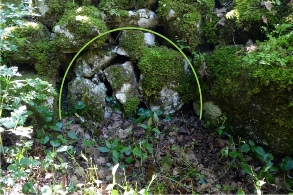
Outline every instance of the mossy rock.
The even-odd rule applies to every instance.
[[[33,65],[40,75],[49,75],[54,77],[57,75],[57,71],[59,64],[55,61],[52,58],[56,50],[54,46],[50,40],[50,34],[48,30],[45,26],[38,22],[24,22],[24,26],[14,26],[5,28],[4,31],[13,35],[13,37],[9,36],[6,40],[11,44],[17,46],[17,51],[5,51],[3,54],[5,61],[14,63],[15,62],[22,64],[28,64]]]
[[[202,20],[200,11],[198,3],[186,3],[180,0],[171,1],[169,0],[162,0],[159,4],[158,12],[158,16],[160,24],[164,27],[168,38],[175,42],[178,40],[182,40],[186,41],[186,45],[190,46],[190,51],[192,51],[202,42],[201,38],[202,34]]]
[[[138,97],[138,89],[132,62],[131,61],[127,61],[126,63],[113,65],[109,67],[104,70],[106,77],[110,84],[112,88],[113,92],[113,94],[118,101],[122,104],[124,112],[126,116],[130,116],[137,108],[140,103],[140,101]]]
[[[66,11],[61,19],[54,28],[53,31],[57,34],[53,40],[54,44],[64,53],[73,53],[78,51],[82,46],[93,38],[97,36],[102,33],[107,31],[107,27],[102,19],[102,13],[96,8],[92,6],[83,6],[76,9]],[[89,45],[89,48],[97,48],[103,45],[106,40],[106,35],[98,39]]]
[[[143,48],[144,47],[145,47],[144,37],[144,33],[140,31],[124,31],[119,41],[119,46],[121,46],[127,53],[132,60],[136,60],[139,59],[142,54]]]
[[[176,51],[169,49],[165,47],[159,47],[155,46],[150,48],[144,48],[143,53],[138,63],[138,66],[141,72],[142,76],[140,80],[140,84],[142,91],[144,97],[148,103],[153,103],[158,101],[159,95],[163,88],[165,87],[169,88],[165,90],[173,90],[178,92],[180,99],[185,103],[193,99],[195,95],[196,86],[195,83],[196,83],[195,79],[192,74],[184,69],[185,62],[182,54]]]
[[[68,9],[74,9],[72,8],[79,6],[71,1],[68,2],[67,0],[45,0],[43,1],[36,1],[36,4],[38,8],[38,10],[41,15],[39,18],[39,21],[43,23],[46,26],[50,28],[54,27],[59,20],[60,20],[63,15],[65,10]]]
[[[105,11],[110,11],[114,9],[122,9],[127,10],[134,9],[136,4],[136,0],[102,0],[99,4],[99,8],[100,8]]]
[[[275,39],[273,38],[263,43],[259,42],[258,51],[247,53],[240,47],[231,46],[219,47],[210,55],[206,59],[209,75],[209,79],[202,79],[201,84],[203,92],[203,96],[215,102],[225,114],[227,118],[226,123],[233,133],[253,139],[261,144],[266,144],[273,149],[275,153],[289,155],[293,155],[293,143],[289,136],[293,134],[293,98],[292,94],[293,84],[293,56],[288,54],[292,51],[293,35],[285,35]],[[265,55],[267,58],[260,58],[259,55]],[[284,60],[281,65],[280,59]]]

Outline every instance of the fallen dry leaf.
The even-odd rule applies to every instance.
[[[273,5],[271,1],[263,1],[263,5],[265,6],[267,10],[271,11],[271,10],[273,7]]]
[[[265,15],[262,15],[262,19],[265,24],[268,24],[268,21]]]

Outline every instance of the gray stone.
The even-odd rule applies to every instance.
[[[94,49],[96,50],[92,50],[88,51],[78,58],[76,63],[75,72],[77,76],[84,77],[91,77],[100,70],[106,68],[110,63],[116,57],[116,53],[114,53],[113,49],[107,52],[100,52],[100,50]]]
[[[95,84],[90,80],[85,78],[77,77],[74,80],[69,83],[68,88],[68,95],[69,101],[73,104],[77,101],[78,101],[82,100],[85,104],[91,108],[92,108],[92,112],[91,113],[93,118],[97,120],[101,120],[104,116],[105,100],[106,94],[106,90],[107,90],[104,84],[104,83]]]

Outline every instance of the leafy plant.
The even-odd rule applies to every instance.
[[[118,163],[121,159],[123,159],[126,161],[124,162],[131,163],[134,159],[130,157],[124,159],[126,156],[130,156],[131,154],[131,147],[127,146],[129,147],[124,146],[121,142],[119,142],[118,138],[117,138],[112,141],[113,142],[106,140],[105,142],[106,146],[97,148],[99,151],[105,153],[109,153],[114,163]]]

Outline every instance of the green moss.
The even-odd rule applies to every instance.
[[[143,54],[139,61],[138,66],[142,73],[143,77],[140,81],[143,91],[142,91],[144,95],[150,102],[153,97],[157,96],[162,89],[166,85],[179,93],[181,99],[185,102],[190,101],[194,97],[196,88],[195,85],[195,80],[191,74],[185,72],[184,67],[184,63],[182,55],[179,52],[162,47],[153,47],[151,48],[144,48]]]
[[[129,98],[128,98],[126,102],[123,105],[124,111],[126,115],[127,116],[131,116],[133,113],[137,108],[140,103],[140,100],[136,97],[131,97]]]
[[[123,68],[119,65],[113,65],[111,66],[105,70],[110,76],[111,74],[110,83],[111,81],[111,86],[114,91],[120,90],[122,86],[126,81],[130,81],[132,79],[125,75],[130,75],[123,72]]]
[[[38,8],[41,14],[44,11],[45,5],[50,9],[46,10],[45,15],[40,17],[39,20],[45,25],[52,28],[58,21],[62,16],[64,13],[65,8],[66,0],[47,0],[43,2],[40,2],[36,1],[36,5],[38,5]]]
[[[8,40],[10,43],[17,46],[17,51],[8,51],[4,53],[4,56],[7,61],[16,61],[20,63],[26,63],[34,65],[38,73],[45,75],[56,76],[57,74],[58,65],[51,63],[49,55],[55,53],[55,48],[49,38],[49,31],[40,23],[26,22],[24,26],[16,26],[10,27],[5,29],[5,31],[9,32],[15,37],[9,37]]]
[[[141,56],[143,49],[143,47],[145,47],[144,39],[144,35],[143,32],[139,31],[125,31],[122,36],[120,40],[119,45],[128,53],[132,60],[137,60]]]
[[[201,25],[201,15],[198,3],[185,3],[180,0],[171,1],[167,0],[163,0],[159,2],[158,17],[161,23],[166,27],[166,31],[168,32],[168,36],[174,41],[175,38],[181,40],[186,40],[187,45],[189,46],[191,50],[194,50],[201,42],[200,36],[202,32],[200,27]],[[175,13],[171,19],[169,15],[171,8]]]
[[[136,1],[137,0],[103,0],[99,3],[99,7],[104,10],[109,10],[114,8],[115,9],[133,9],[135,7]]]
[[[292,132],[293,126],[292,115],[293,111],[292,102],[292,96],[293,78],[292,55],[289,55],[288,49],[292,44],[290,36],[286,36],[288,41],[284,41],[284,37],[279,37],[276,41],[273,37],[268,42],[259,43],[258,51],[246,53],[239,47],[218,47],[212,54],[206,58],[207,65],[210,76],[208,82],[201,81],[204,97],[211,99],[220,107],[227,117],[226,123],[235,134],[253,138],[260,143],[267,142],[272,149],[277,153],[291,155],[293,154],[293,147],[292,142],[288,137]],[[287,62],[281,66],[277,59],[287,59]],[[274,56],[275,51],[279,56]],[[288,45],[287,49],[284,45]]]
[[[56,38],[55,36],[54,42],[57,46],[64,50],[68,49],[69,50],[78,50],[87,42],[92,38],[103,32],[107,31],[107,27],[101,18],[102,14],[98,9],[92,6],[87,7],[83,6],[78,8],[75,10],[67,10],[61,20],[57,24],[61,29],[65,27],[70,32],[71,36],[65,36],[64,34],[56,33]],[[92,43],[89,47],[98,47],[102,45],[106,40],[106,36],[103,36]],[[76,43],[72,43],[72,37],[74,34],[74,39],[80,41]]]

